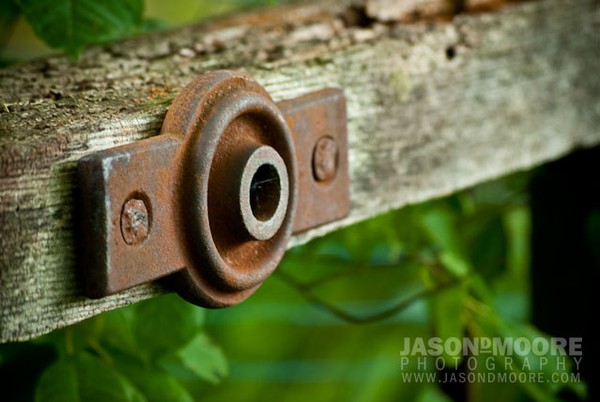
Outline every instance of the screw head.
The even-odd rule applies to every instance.
[[[120,222],[122,235],[125,242],[130,245],[140,244],[148,237],[149,231],[149,216],[148,209],[145,202],[140,199],[133,198],[127,201],[124,205],[122,210]]]
[[[317,142],[314,148],[313,155],[313,174],[316,180],[325,182],[333,179],[336,175],[338,162],[338,149],[336,141],[332,137],[326,136],[322,136]]]

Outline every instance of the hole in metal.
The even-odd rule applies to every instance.
[[[281,193],[281,187],[279,175],[275,167],[269,164],[264,164],[259,167],[252,178],[250,189],[250,204],[254,217],[260,221],[268,221],[274,214],[278,206]]]

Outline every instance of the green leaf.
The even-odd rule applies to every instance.
[[[446,251],[440,254],[439,259],[443,266],[455,277],[460,278],[465,276],[470,270],[470,266],[468,262],[455,253]]]
[[[431,384],[424,384],[415,402],[450,402],[453,400],[436,386]]]
[[[527,202],[528,186],[530,176],[530,172],[520,172],[504,178],[480,184],[469,190],[478,206],[496,207],[495,206],[505,207],[511,204],[523,204]]]
[[[429,238],[433,243],[441,249],[462,256],[463,252],[460,238],[458,230],[456,226],[456,214],[450,211],[448,208],[436,207],[425,210],[421,216],[421,224]]]
[[[472,217],[470,221],[481,222],[477,225],[470,226],[476,226],[476,230],[472,233],[472,237],[469,246],[469,256],[473,266],[484,278],[492,278],[497,276],[506,270],[506,265],[507,244],[502,215],[495,214],[491,216]]]
[[[431,241],[441,250],[439,258],[443,266],[455,277],[459,278],[464,276],[471,270],[469,261],[467,259],[463,250],[462,240],[457,225],[457,215],[449,209],[440,206],[436,206],[424,211],[421,216],[421,225]]]
[[[25,16],[38,36],[52,47],[64,49],[71,57],[77,58],[83,48],[92,44],[103,43],[120,39],[138,32],[143,22],[143,0],[106,0],[102,1],[90,0],[17,0]]]
[[[530,263],[530,258],[529,254],[530,250],[531,217],[529,208],[525,206],[519,206],[515,208],[512,208],[505,212],[503,219],[505,230],[507,237],[507,263],[510,271],[517,275],[517,279],[523,286],[527,286]]]
[[[186,389],[174,378],[167,373],[155,367],[148,367],[120,362],[118,367],[119,371],[145,395],[148,402],[193,402],[193,399]]]
[[[18,18],[20,14],[20,11],[14,0],[2,0],[0,3],[0,51],[6,43],[10,39],[10,35]]]
[[[463,339],[463,321],[464,305],[466,298],[466,287],[463,283],[445,290],[431,297],[431,303],[433,318],[434,330],[437,336],[441,338],[444,343],[446,339],[453,338]],[[456,364],[455,357],[463,355],[461,351],[456,354],[451,354],[444,348],[442,355],[448,365],[454,368]]]
[[[97,358],[86,354],[80,354],[75,357],[59,360],[48,368],[42,375],[37,385],[35,398],[36,402],[62,402],[83,401],[87,402],[104,401],[142,402],[146,399],[121,375],[111,366],[104,363]]]
[[[521,388],[510,382],[494,381],[476,381],[469,385],[469,402],[494,402],[517,401],[526,401],[531,399],[526,397],[525,391]],[[469,357],[477,360],[475,372],[480,373],[491,374],[492,378],[497,378],[501,376],[505,373],[501,362],[488,354],[481,353],[476,356]]]
[[[143,355],[140,350],[142,345],[137,342],[133,332],[133,323],[135,315],[135,310],[138,306],[134,305],[128,307],[119,309],[104,313],[102,316],[104,320],[104,325],[100,340],[104,343],[120,351],[126,352],[131,355],[136,356]]]
[[[152,360],[156,360],[165,355],[176,351],[186,344],[200,331],[203,314],[201,309],[184,301],[176,295],[168,295],[141,302],[136,307],[133,322],[133,331],[138,344],[145,352],[146,356]]]
[[[36,402],[61,402],[78,401],[82,399],[79,393],[78,381],[76,368],[72,361],[66,360],[59,360],[58,362],[50,366],[42,375],[36,388]]]
[[[217,383],[228,374],[228,366],[226,358],[221,349],[214,344],[205,334],[200,333],[184,347],[178,351],[175,355],[168,358],[163,361],[163,366],[173,373],[177,375],[181,376],[183,369],[190,372],[196,377],[212,383]]]
[[[573,365],[570,359],[562,353],[556,351],[549,336],[541,332],[531,325],[514,323],[503,319],[490,309],[485,309],[476,314],[470,328],[474,336],[502,339],[514,352],[508,357],[502,354],[494,356],[500,368],[518,375],[524,372],[527,379],[531,375],[541,377],[542,381],[517,381],[518,385],[532,398],[538,401],[552,401],[557,400],[556,394],[563,388],[570,388],[583,398],[585,394],[585,387],[583,383],[571,382],[562,380],[561,374],[568,376],[572,371]],[[521,350],[519,346],[523,340],[527,340],[529,345],[537,344],[541,345],[544,341],[548,346],[548,352],[543,354],[535,352],[532,346],[529,350]]]

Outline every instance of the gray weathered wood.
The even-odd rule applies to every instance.
[[[135,38],[123,43],[89,50],[76,65],[61,57],[0,70],[0,342],[26,339],[165,291],[158,285],[147,285],[100,300],[90,300],[80,294],[73,219],[74,169],[77,160],[85,154],[158,134],[166,109],[180,88],[198,74],[218,68],[240,68],[252,74],[278,101],[324,87],[344,87],[348,101],[352,211],[349,218],[293,238],[292,246],[333,230],[407,204],[438,197],[475,184],[564,155],[574,149],[600,143],[599,11],[597,2],[549,0],[505,7],[495,13],[458,15],[449,23],[384,24],[366,17],[359,7],[348,8],[343,4],[294,6],[288,10],[231,18],[224,22]]]

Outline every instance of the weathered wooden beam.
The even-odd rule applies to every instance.
[[[592,0],[551,0],[511,5],[493,13],[458,15],[447,23],[383,23],[367,15],[364,6],[310,4],[228,19],[223,22],[134,38],[123,43],[89,50],[76,65],[65,58],[55,58],[0,70],[0,342],[24,340],[108,310],[133,303],[165,291],[159,284],[146,285],[100,300],[89,300],[82,294],[78,273],[74,227],[75,162],[83,155],[158,134],[166,110],[180,88],[203,72],[220,68],[243,69],[255,77],[278,101],[325,87],[343,87],[347,97],[352,210],[348,218],[295,237],[290,246],[406,204],[433,198],[564,155],[575,148],[600,144],[600,59],[598,55],[598,3]]]

